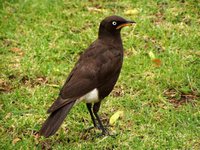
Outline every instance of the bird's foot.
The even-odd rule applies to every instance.
[[[103,129],[99,126],[101,125],[96,125],[98,124],[94,125],[94,128],[101,130]]]
[[[108,132],[108,128],[103,128],[102,130],[102,134],[105,135],[110,135],[109,130]]]
[[[101,126],[96,124],[94,126],[91,126],[91,127],[84,129],[84,132],[89,132],[90,130],[92,130],[92,129],[98,129],[98,130],[102,130],[103,131],[102,128],[100,127]],[[105,130],[105,129],[104,130]],[[105,131],[106,132],[106,131]]]
[[[110,136],[110,134],[108,130],[104,128],[103,129],[99,127],[98,129],[102,130],[103,131],[96,136],[98,138],[105,136]]]
[[[91,130],[95,128],[96,127],[92,126],[86,129],[84,129],[84,131],[85,133],[90,131]]]

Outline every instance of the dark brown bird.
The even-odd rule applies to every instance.
[[[92,120],[94,125],[94,127],[98,127],[102,130],[102,134],[106,134],[106,131],[98,115],[99,108],[102,100],[111,92],[114,87],[119,76],[123,61],[123,47],[120,32],[122,27],[131,25],[135,23],[134,21],[129,21],[121,17],[117,16],[109,16],[104,19],[100,24],[98,36],[98,39],[93,42],[85,51],[80,57],[78,61],[73,69],[69,75],[64,85],[61,90],[59,95],[57,99],[47,111],[50,115],[43,125],[38,134],[48,137],[54,134],[59,128],[74,104],[80,101],[85,101]],[[96,122],[97,119],[98,125]]]

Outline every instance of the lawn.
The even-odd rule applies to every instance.
[[[179,1],[171,0],[142,0],[104,1],[85,0],[81,1],[55,0],[0,0],[0,65],[1,69],[0,82],[0,149],[104,149],[108,150],[113,149],[200,149],[200,16],[200,3],[196,0],[185,0]],[[96,137],[101,132],[95,129],[88,132],[84,131],[89,127],[93,125],[90,116],[84,103],[75,106],[57,133],[49,138],[39,137],[37,133],[47,116],[46,111],[57,96],[68,74],[81,54],[97,37],[99,24],[102,19],[113,14],[119,15],[137,22],[137,26],[124,28],[122,34],[125,54],[122,72],[113,92],[103,102],[99,114],[112,136]],[[112,126],[108,125],[110,117],[118,111],[123,111],[123,115]]]

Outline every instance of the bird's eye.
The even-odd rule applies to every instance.
[[[116,26],[118,24],[116,23],[118,22],[114,21],[113,20],[112,25]]]

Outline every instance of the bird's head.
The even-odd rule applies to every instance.
[[[106,35],[107,36],[117,36],[119,35],[120,37],[120,32],[122,28],[126,26],[130,26],[136,23],[137,22],[133,21],[127,20],[119,16],[111,16],[107,17],[103,20],[101,21],[99,29],[99,37]]]

